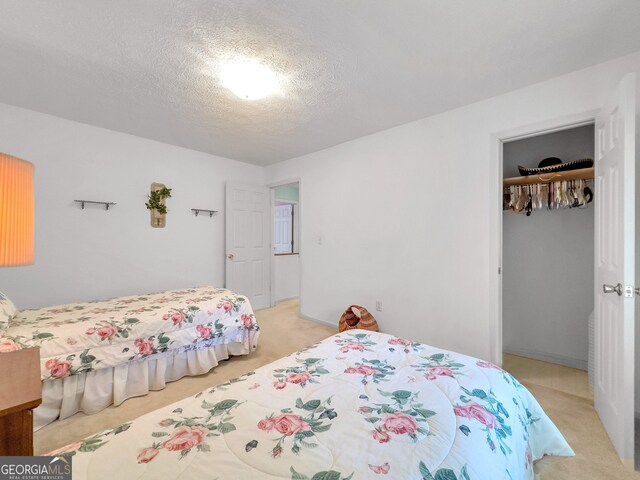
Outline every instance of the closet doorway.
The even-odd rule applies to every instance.
[[[524,184],[516,182],[504,190],[502,285],[503,333],[503,353],[551,363],[593,373],[594,246],[594,211],[592,199],[597,193],[593,185],[593,174],[587,173],[594,159],[594,124],[577,127],[503,143],[503,177],[511,178],[533,173],[541,183]],[[549,183],[541,180],[575,178]],[[551,175],[550,171],[561,172],[565,177]],[[582,391],[589,392],[589,387],[585,385]]]
[[[495,268],[489,276],[491,323],[491,359],[517,374],[509,362],[510,358],[521,359],[530,365],[536,362],[545,367],[532,370],[534,375],[556,383],[549,388],[565,387],[566,383],[555,374],[553,369],[581,373],[586,378],[586,372],[575,368],[504,353],[514,347],[502,345],[512,340],[508,331],[514,316],[504,311],[511,282],[527,282],[531,272],[525,272],[523,277],[508,276],[511,268],[505,261],[504,249],[509,247],[509,231],[504,232],[506,222],[511,220],[503,210],[505,197],[503,186],[505,182],[503,173],[505,149],[509,143],[595,124],[594,170],[595,182],[593,206],[587,205],[585,209],[593,208],[593,257],[588,261],[593,267],[593,299],[595,316],[593,386],[593,407],[606,431],[617,454],[625,465],[634,466],[634,413],[640,410],[640,398],[634,399],[634,393],[640,393],[640,370],[635,367],[640,354],[640,330],[636,329],[635,312],[640,290],[636,283],[637,256],[640,251],[640,236],[636,235],[636,225],[640,224],[640,196],[636,195],[640,172],[636,167],[636,78],[633,72],[621,78],[617,86],[610,89],[600,108],[559,118],[549,118],[538,123],[498,132],[492,136],[492,156],[497,161],[490,163],[496,188],[491,191],[494,201],[491,216],[491,236],[490,259]],[[579,276],[554,264],[542,272],[538,270],[535,275],[545,282],[551,282],[559,271],[566,280],[561,287],[563,292],[571,291]],[[546,252],[565,247],[566,255],[574,256],[578,250],[569,248],[559,238],[557,233],[550,233],[553,237],[542,242],[543,247],[518,246],[519,257],[530,254],[529,248]],[[542,303],[528,302],[529,306],[537,312],[534,325],[546,326],[550,325],[545,309],[549,300]],[[576,345],[585,345],[583,332],[582,341],[565,346],[553,361],[570,359]],[[538,334],[530,328],[526,333],[527,345],[518,353],[531,355]],[[530,217],[517,215],[519,220],[532,219],[534,215],[559,213],[556,209],[546,211],[536,205]],[[549,335],[544,341],[545,349],[558,344]],[[563,188],[553,199],[561,198],[567,191]],[[541,157],[560,156],[557,152],[545,153]],[[567,213],[582,213],[579,208],[569,209]],[[591,242],[586,235],[576,242]],[[587,365],[589,324],[587,316]],[[520,375],[524,383],[532,381]],[[584,332],[584,322],[579,328]],[[516,210],[524,209],[522,204]]]
[[[272,304],[285,301],[297,300],[300,295],[300,188],[299,180],[271,186],[272,196],[272,229],[273,235]]]

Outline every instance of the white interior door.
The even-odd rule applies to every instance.
[[[271,306],[270,284],[271,280],[271,234],[270,221],[271,217],[270,192],[267,187],[227,183],[226,188],[225,220],[226,238],[226,288],[248,297],[254,309],[266,308]]]
[[[596,119],[595,170],[595,357],[595,407],[617,452],[626,465],[633,466],[634,446],[634,300],[633,296],[635,232],[634,216],[635,200],[635,73],[624,77],[618,89]]]
[[[293,205],[289,204],[283,204],[274,206],[275,224],[274,241],[275,253],[293,253],[293,218],[292,214],[293,210]]]

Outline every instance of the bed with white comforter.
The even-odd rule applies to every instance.
[[[185,376],[206,373],[221,360],[233,355],[246,355],[257,347],[259,327],[248,299],[231,291],[208,286],[143,295],[120,297],[103,301],[69,304],[18,312],[10,321],[8,328],[0,331],[0,353],[39,346],[43,387],[43,404],[34,411],[36,429],[58,418],[65,418],[79,411],[94,413],[113,403],[118,404],[128,398],[164,388],[165,383]]]
[[[194,478],[242,479],[247,478],[330,480],[381,478],[437,480],[517,480],[534,478],[532,463],[544,455],[573,455],[571,448],[531,394],[515,378],[495,365],[470,357],[383,334],[353,330],[329,338],[312,347],[279,360],[246,375],[60,449],[51,454],[73,456],[74,478],[162,479]]]

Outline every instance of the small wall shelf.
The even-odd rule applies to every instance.
[[[578,180],[582,179],[587,180],[592,180],[594,177],[594,167],[550,173],[545,173],[536,175],[513,177],[503,179],[503,186],[505,187],[522,185],[543,184],[568,180]]]
[[[114,202],[95,201],[87,200],[74,200],[74,202],[80,203],[81,207],[81,209],[85,209],[85,204],[96,204],[103,205],[105,206],[105,210],[109,210],[110,207],[116,205],[116,203]]]
[[[192,208],[191,211],[195,213],[195,216],[198,216],[200,212],[205,212],[209,214],[209,217],[213,217],[214,215],[218,213],[219,212],[215,210],[201,209]]]

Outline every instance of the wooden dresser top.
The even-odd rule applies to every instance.
[[[37,407],[42,401],[41,397],[42,387],[40,372],[40,359],[39,348],[29,348],[7,353],[0,353],[0,417],[16,412]]]

